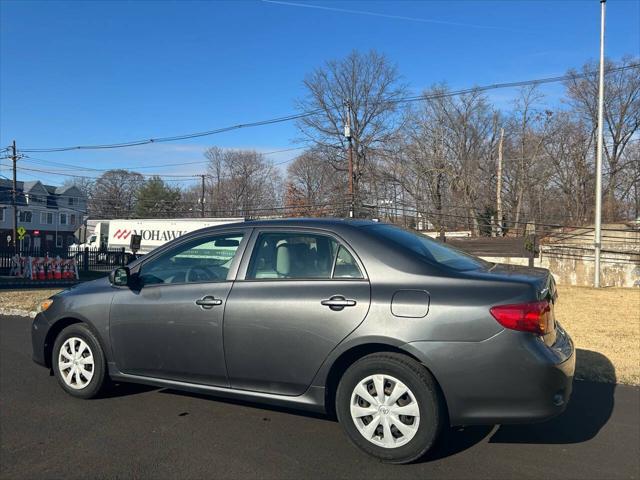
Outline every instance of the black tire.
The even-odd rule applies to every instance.
[[[336,395],[336,415],[352,443],[365,452],[387,463],[402,464],[414,461],[421,457],[435,444],[446,420],[446,409],[438,387],[434,379],[425,367],[409,357],[401,354],[388,352],[371,354],[362,358],[349,367],[341,378]],[[413,394],[419,408],[419,423],[414,436],[406,443],[393,448],[379,446],[367,439],[360,432],[351,413],[351,403],[352,395],[357,384],[372,374],[390,375],[406,385]]]
[[[56,378],[63,389],[72,396],[85,399],[96,397],[106,385],[108,379],[106,373],[106,363],[103,351],[98,340],[92,331],[85,324],[77,323],[69,326],[62,330],[57,337],[54,343],[52,354],[52,367]],[[66,341],[72,339],[80,339],[86,344],[93,359],[93,365],[83,365],[83,367],[92,372],[92,376],[86,385],[73,387],[68,384],[63,377],[68,375],[69,370],[61,371],[59,363],[59,359],[63,354],[61,350]],[[71,382],[74,383],[76,376],[72,374]],[[88,379],[81,373],[81,381]],[[65,348],[65,353],[69,354],[68,344]],[[83,356],[88,357],[86,349]],[[79,342],[75,345],[80,345]]]

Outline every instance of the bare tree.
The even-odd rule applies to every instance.
[[[639,161],[637,157],[633,158],[625,155],[626,149],[640,128],[640,77],[636,68],[612,71],[605,75],[604,100],[604,154],[606,163],[604,197],[604,218],[614,221],[620,212],[620,197],[616,197],[616,193],[620,193],[621,183],[629,171],[633,171],[636,167],[635,163]],[[582,66],[583,78],[574,77],[566,83],[567,93],[570,104],[589,123],[591,132],[595,136],[597,124],[598,77],[594,73],[599,69],[595,61]],[[618,64],[607,59],[604,70],[610,70],[615,67],[623,67],[639,63],[640,59],[626,56]],[[623,188],[622,192],[628,194],[629,190]]]
[[[294,216],[321,216],[339,210],[340,203],[344,201],[346,183],[343,178],[335,175],[335,171],[322,155],[313,150],[309,150],[296,158],[288,167],[285,188],[285,207],[287,207],[287,214]]]
[[[271,162],[261,154],[253,150],[245,150],[223,149],[216,147],[212,147],[205,152],[205,156],[209,161],[208,169],[209,173],[208,193],[209,203],[207,210],[215,215],[222,216],[239,216],[248,217],[273,213],[281,204],[281,177]]]
[[[507,123],[507,133],[505,169],[506,175],[506,186],[509,191],[514,230],[518,231],[525,211],[529,214],[530,220],[534,220],[541,209],[540,204],[544,196],[544,190],[551,173],[545,158],[544,146],[548,133],[548,123],[553,115],[551,111],[542,108],[543,95],[538,91],[537,85],[531,85],[522,88],[514,103],[514,109]]]
[[[140,188],[144,183],[144,177],[139,173],[121,169],[115,169],[103,173],[95,182],[89,204],[89,211],[92,218],[130,218],[134,213],[138,192]]]
[[[304,138],[313,142],[317,150],[337,171],[347,172],[347,159],[345,154],[347,147],[344,131],[350,104],[351,112],[351,132],[353,144],[353,170],[354,192],[357,196],[367,161],[377,149],[382,149],[395,133],[395,129],[400,118],[398,100],[406,94],[406,88],[401,82],[396,66],[389,62],[385,56],[373,51],[364,54],[354,51],[344,59],[328,61],[305,79],[304,84],[307,90],[306,96],[297,102],[299,109],[310,114],[300,119],[298,126]]]
[[[547,181],[557,190],[552,197],[555,201],[546,201],[547,209],[559,217],[568,217],[572,224],[580,224],[588,222],[593,211],[594,185],[594,171],[593,158],[591,154],[594,139],[588,127],[571,112],[560,112],[554,116],[549,126],[550,133],[544,143],[545,153],[554,171]]]

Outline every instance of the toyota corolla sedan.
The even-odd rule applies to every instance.
[[[295,219],[237,223],[200,230],[176,239],[126,267],[118,268],[107,278],[82,284],[45,300],[32,324],[33,359],[51,370],[64,390],[75,397],[92,398],[111,381],[133,382],[336,414],[349,439],[360,449],[386,462],[405,463],[419,458],[433,446],[443,428],[456,425],[532,422],[547,419],[565,410],[571,391],[575,362],[573,342],[554,317],[555,283],[548,270],[489,263],[416,233],[387,224],[363,220]]]

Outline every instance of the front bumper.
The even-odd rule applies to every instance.
[[[38,313],[32,322],[31,332],[32,348],[32,358],[34,362],[43,366],[49,366],[47,360],[46,355],[48,345],[46,343],[47,334],[50,328],[49,324],[46,320],[44,313]]]
[[[563,412],[570,398],[575,368],[575,350],[571,338],[559,327],[556,340],[552,346],[547,346],[541,338],[525,333],[505,330],[482,342],[414,342],[407,345],[408,349],[424,362],[439,382],[448,406],[451,425],[527,423],[547,420]]]

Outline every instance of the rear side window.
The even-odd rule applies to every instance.
[[[260,233],[250,262],[247,279],[326,279],[337,278],[364,278],[351,254],[333,238],[325,235],[309,233],[300,233],[281,232],[277,233]]]
[[[378,224],[378,225],[362,227],[373,232],[374,234],[391,243],[397,248],[408,250],[419,258],[426,260],[432,263],[436,263],[458,271],[473,270],[486,266],[487,262],[459,250],[443,244],[424,235],[406,230],[389,224]]]
[[[363,276],[355,260],[349,251],[342,246],[340,246],[336,259],[333,274],[333,278],[351,278],[362,279]]]

